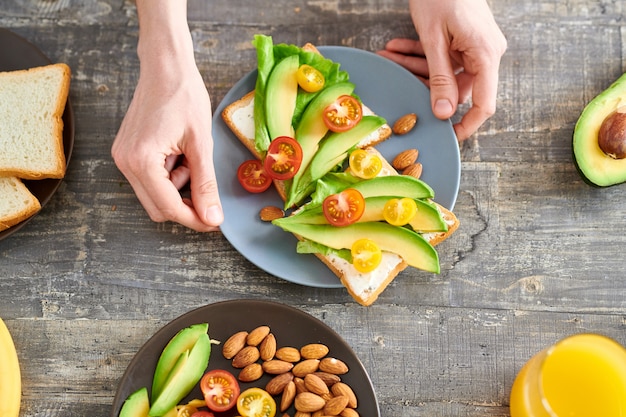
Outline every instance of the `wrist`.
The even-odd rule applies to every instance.
[[[139,36],[137,52],[141,65],[148,65],[153,68],[167,69],[173,64],[187,65],[191,62],[195,64],[192,40],[187,21],[186,0],[137,0],[137,10],[139,21]],[[165,68],[161,68],[164,64],[168,64]]]

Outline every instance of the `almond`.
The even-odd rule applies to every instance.
[[[293,347],[281,347],[276,351],[275,356],[278,359],[285,361],[294,363],[300,361],[301,357],[299,350]]]
[[[327,355],[329,351],[329,349],[326,345],[322,344],[309,344],[304,346],[300,349],[300,353],[303,359],[320,359]]]
[[[263,376],[263,370],[261,365],[255,362],[244,367],[240,372],[238,376],[238,379],[243,382],[250,382],[255,381],[259,379]]]
[[[270,332],[269,326],[259,326],[250,332],[247,337],[246,342],[249,346],[258,346],[262,341]]]
[[[359,417],[359,415],[357,411],[351,408],[347,407],[340,413],[340,416],[345,417]]]
[[[262,360],[267,361],[273,359],[276,351],[276,341],[275,336],[270,332],[263,340],[259,345],[260,357]]]
[[[293,380],[288,382],[283,391],[281,400],[280,405],[280,411],[283,412],[287,410],[290,407],[294,400],[296,395],[296,386]]]
[[[294,406],[297,411],[308,412],[315,412],[319,410],[323,409],[326,403],[324,399],[320,397],[320,396],[310,392],[302,392],[304,393],[297,394],[294,401]]]
[[[264,371],[269,374],[277,375],[282,374],[288,372],[293,368],[294,368],[294,364],[290,362],[283,361],[278,359],[274,359],[272,360],[266,361],[261,365]]]
[[[336,383],[341,381],[341,378],[337,375],[326,372],[316,371],[318,372],[314,372],[314,374],[323,380],[326,385],[330,387]]]
[[[344,396],[336,396],[327,401],[324,407],[323,406],[324,415],[329,416],[335,416],[340,414],[346,407],[349,401],[348,397]]]
[[[306,392],[308,391],[304,382],[304,379],[299,377],[294,377],[293,381],[294,381],[296,388],[297,393]]]
[[[417,149],[406,149],[397,155],[392,162],[392,165],[396,170],[401,171],[407,168],[417,160],[419,153]]]
[[[333,374],[338,375],[344,374],[348,372],[348,368],[346,364],[340,360],[335,358],[325,358],[320,361],[319,366],[319,370]]]
[[[232,366],[235,368],[244,368],[249,365],[255,362],[259,359],[260,355],[258,348],[254,346],[246,346],[238,352],[232,360]]]
[[[420,163],[415,163],[413,164],[412,164],[402,171],[403,176],[404,175],[408,175],[412,176],[416,178],[420,178],[422,171],[422,164]]]
[[[294,415],[294,417],[311,417],[311,413],[310,412],[306,412],[296,411]]]
[[[293,380],[294,376],[291,372],[287,372],[273,377],[266,385],[265,390],[272,395],[278,395],[283,392],[288,383]]]
[[[399,118],[394,124],[392,130],[394,134],[399,135],[403,135],[407,133],[412,130],[415,125],[417,121],[417,115],[414,113],[409,113]]]
[[[345,396],[349,399],[347,407],[353,408],[357,408],[357,400],[356,396],[354,392],[350,386],[342,382],[334,383],[331,388],[331,392],[336,396],[341,396],[341,395]]]
[[[307,359],[296,364],[292,370],[292,371],[295,376],[304,378],[304,376],[310,373],[316,372],[318,369],[320,364],[320,360],[316,359]]]
[[[262,221],[266,222],[270,222],[277,219],[284,217],[285,213],[281,208],[274,206],[264,206],[260,211],[259,216]]]
[[[325,395],[329,393],[329,389],[325,382],[318,376],[312,373],[308,374],[304,377],[305,388],[306,386],[307,390],[321,396]]]
[[[222,353],[225,359],[232,359],[245,345],[248,332],[242,331],[232,335],[224,344],[222,348]]]

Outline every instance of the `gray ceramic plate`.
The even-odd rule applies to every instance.
[[[349,367],[349,372],[341,376],[342,381],[351,386],[358,399],[357,410],[361,416],[380,417],[379,407],[371,381],[361,362],[346,342],[333,330],[316,318],[300,310],[286,305],[273,302],[252,300],[233,300],[211,304],[192,311],[174,320],[161,329],[143,345],[131,361],[118,386],[111,411],[111,417],[117,417],[126,398],[139,388],[146,387],[150,390],[154,370],[159,357],[167,342],[180,330],[193,324],[209,323],[209,338],[223,342],[234,333],[244,330],[249,331],[260,325],[268,325],[276,338],[278,347],[287,346],[300,347],[310,343],[324,343],[330,348],[328,356],[342,360]],[[237,376],[237,370],[231,367],[231,362],[222,356],[220,345],[214,345],[209,362],[208,369],[225,369]],[[249,383],[241,383],[242,390],[255,386],[263,389],[271,377],[265,375],[260,381]],[[194,398],[202,398],[200,390],[197,386],[183,403]],[[236,416],[236,410],[232,409],[228,412],[216,414],[216,417]],[[294,414],[293,408],[288,410],[289,416]]]
[[[13,32],[4,29],[0,29],[0,71],[9,71],[25,69],[38,66],[46,65],[51,63],[50,59],[43,54],[37,47]],[[24,181],[25,184],[34,195],[38,198],[43,209],[57,190],[63,179],[45,179],[34,181]],[[74,142],[74,120],[72,108],[68,97],[68,99],[63,117],[64,127],[63,138],[66,163],[69,164]],[[0,232],[0,240],[4,239],[16,232],[32,219],[32,215],[31,217],[8,229]]]
[[[435,201],[452,210],[457,197],[460,179],[460,155],[457,140],[450,121],[442,121],[435,118],[431,111],[429,91],[414,75],[400,66],[373,53],[353,48],[333,46],[321,46],[320,50],[324,56],[341,64],[341,69],[348,71],[351,80],[356,86],[355,93],[376,113],[386,118],[390,124],[403,115],[409,113],[416,113],[419,118],[417,125],[408,135],[394,136],[376,147],[390,161],[401,151],[408,148],[418,148],[420,155],[419,160],[423,165],[423,179],[435,190]],[[251,157],[250,153],[236,138],[221,119],[221,112],[225,107],[254,89],[257,71],[253,71],[240,80],[227,94],[215,112],[213,122],[213,132],[215,144],[214,157],[221,197],[225,214],[225,221],[221,229],[224,235],[237,250],[250,261],[267,272],[285,280],[314,287],[333,288],[343,287],[337,277],[313,255],[298,255],[295,251],[297,241],[295,237],[268,223],[261,222],[258,215],[261,208],[267,205],[283,206],[282,201],[273,188],[262,194],[251,194],[245,191],[237,181],[236,172],[239,164]]]

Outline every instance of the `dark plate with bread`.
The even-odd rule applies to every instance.
[[[0,29],[0,71],[13,71],[33,68],[52,64],[51,60],[36,46],[19,35],[6,29]],[[31,193],[38,199],[42,209],[46,206],[59,187],[63,180],[62,178],[48,178],[46,179],[32,180],[24,179],[23,182]],[[74,140],[74,118],[71,104],[68,97],[62,117],[63,123],[63,151],[65,158],[65,166],[69,163],[73,148]],[[31,220],[34,214],[26,219],[0,232],[0,240],[8,237],[19,230]]]

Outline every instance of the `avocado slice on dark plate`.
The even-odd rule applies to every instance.
[[[626,182],[626,72],[609,87],[592,100],[584,109],[575,126],[573,137],[573,148],[574,160],[581,175],[588,184],[604,187]]]

